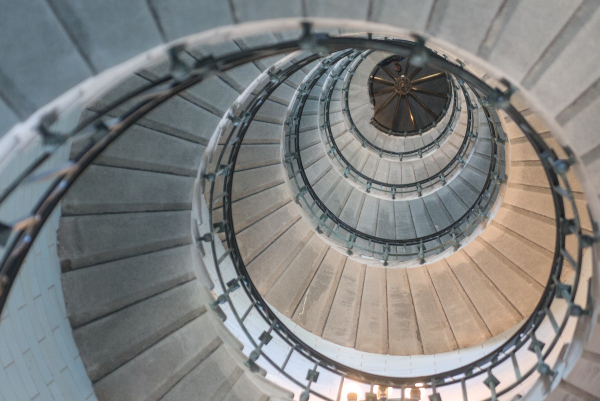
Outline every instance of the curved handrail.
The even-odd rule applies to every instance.
[[[425,236],[408,239],[389,239],[367,234],[349,225],[330,210],[314,191],[303,167],[300,149],[300,125],[304,104],[317,81],[328,69],[322,68],[311,80],[301,92],[299,100],[293,106],[294,113],[288,119],[287,126],[290,131],[286,137],[293,138],[286,147],[288,151],[284,160],[291,171],[289,175],[295,183],[295,198],[297,202],[303,201],[308,218],[313,221],[318,231],[324,232],[349,254],[358,253],[365,257],[369,257],[382,261],[385,266],[392,260],[404,261],[410,259],[418,258],[423,264],[428,256],[435,255],[451,247],[457,249],[462,239],[466,238],[484,222],[486,215],[492,207],[502,185],[501,172],[501,157],[496,157],[498,150],[496,141],[492,141],[489,170],[483,187],[475,202],[461,217],[448,226],[436,232]],[[471,113],[467,122],[467,132],[471,132],[473,117]],[[359,238],[368,242],[370,249],[355,242]],[[334,228],[326,225],[328,220],[334,223]],[[495,137],[497,131],[491,130]],[[446,235],[448,240],[442,240]],[[396,252],[391,247],[397,247]],[[297,180],[300,175],[301,182]]]
[[[343,383],[344,378],[348,377],[368,383],[397,387],[413,385],[418,382],[422,383],[424,388],[433,389],[434,393],[441,387],[455,383],[464,383],[465,381],[483,374],[487,374],[493,399],[497,395],[504,394],[507,390],[496,392],[491,369],[512,357],[526,343],[545,316],[549,301],[554,300],[553,292],[555,283],[552,278],[559,277],[563,259],[557,258],[561,263],[553,263],[553,269],[546,294],[550,294],[549,298],[545,296],[540,300],[537,310],[517,334],[495,352],[455,371],[441,373],[433,376],[407,379],[395,379],[373,375],[347,368],[339,371],[340,366],[336,362],[322,356],[299,341],[295,347],[291,349],[290,354],[299,349],[299,353],[313,361],[315,356],[317,360],[315,365],[328,370],[336,369],[341,378],[340,390]],[[244,286],[254,290],[258,298],[254,298],[264,316],[270,316],[271,327],[279,333],[281,323],[273,313],[268,308],[256,290],[251,282],[247,283],[242,280]],[[513,387],[532,374],[535,369],[530,369],[517,380]],[[540,370],[544,372],[543,358],[548,355],[549,350],[544,353],[536,352],[540,357]],[[287,339],[292,339],[296,336],[287,331],[281,336]],[[236,260],[239,265],[238,271],[243,272],[244,267],[238,256]],[[306,389],[306,394],[311,394],[310,381]],[[235,236],[228,236],[228,241],[235,243]],[[566,298],[572,301],[574,294],[570,292]],[[262,341],[256,351],[261,356]],[[564,232],[559,230],[560,236],[564,242]],[[303,87],[299,93],[307,93],[307,89]],[[224,218],[232,218],[231,211]],[[551,170],[548,175],[552,176],[554,174]],[[561,199],[557,201],[562,207]],[[530,134],[533,130],[529,126]],[[494,90],[489,89],[492,95]],[[522,123],[527,124],[523,118]],[[236,144],[242,142],[238,140]]]
[[[48,146],[7,188],[0,199],[5,199],[35,174],[46,173],[54,180],[31,211],[31,215],[7,227],[13,235],[2,262],[0,272],[0,306],[4,306],[11,286],[33,242],[53,210],[83,171],[112,143],[129,127],[149,112],[178,94],[207,78],[221,72],[265,57],[292,52],[301,48],[332,51],[351,48],[388,51],[413,58],[415,62],[426,60],[438,68],[463,79],[484,95],[487,104],[504,110],[522,130],[538,155],[551,187],[555,207],[557,236],[551,274],[547,287],[534,313],[513,337],[495,351],[480,359],[456,370],[419,378],[395,378],[369,374],[345,366],[322,355],[305,344],[283,325],[264,301],[250,280],[236,244],[231,223],[230,197],[225,197],[226,221],[213,221],[213,213],[209,214],[210,233],[201,237],[210,241],[214,265],[219,277],[221,294],[217,302],[227,302],[247,337],[256,347],[249,360],[249,366],[258,358],[263,358],[304,390],[303,397],[314,394],[326,400],[332,400],[310,388],[316,378],[312,373],[306,385],[290,375],[264,352],[272,332],[292,346],[290,355],[294,354],[315,365],[312,371],[323,369],[340,376],[340,390],[345,378],[393,387],[413,386],[418,382],[435,394],[446,385],[463,383],[485,374],[491,400],[505,393],[531,376],[535,371],[544,376],[551,374],[545,361],[559,339],[570,316],[580,316],[584,311],[574,302],[578,287],[583,249],[593,243],[590,237],[582,233],[578,207],[573,197],[567,173],[574,161],[560,159],[509,101],[511,86],[504,92],[490,87],[476,76],[423,47],[424,39],[411,46],[370,38],[335,38],[312,33],[308,23],[301,38],[201,60],[181,74],[181,61],[176,54],[185,49],[185,44],[173,47],[171,71],[166,76],[144,88],[126,94],[113,103],[112,111],[129,99],[138,102],[116,118],[106,119],[106,113],[87,119],[75,129],[63,134],[52,132],[45,123],[37,128],[38,136]],[[215,164],[203,164],[200,181],[210,182],[209,198],[211,207],[219,192],[215,191],[217,183],[214,179],[217,175],[224,176],[223,185],[230,185],[234,168],[223,169],[220,163],[226,150],[239,149],[241,141],[243,134],[240,130],[250,124],[243,109],[240,115],[230,115],[233,124],[221,127],[220,136],[229,138],[220,151]],[[507,387],[497,392],[492,369],[514,358],[518,359],[517,351],[529,342],[539,362],[533,368],[518,374],[516,380]],[[266,336],[255,337],[245,328],[241,314],[229,295],[236,285],[241,285],[252,300],[251,307],[263,317],[270,328]],[[68,139],[84,137],[89,139],[89,144],[61,171],[37,171],[44,159]],[[565,302],[569,311],[558,325],[552,341],[545,346],[535,342],[536,334],[554,302]],[[228,248],[226,257],[230,258],[239,277],[225,284],[220,268],[224,256],[216,254],[216,246],[221,228],[225,230]],[[574,283],[568,287],[560,281],[560,273],[565,260],[575,269]],[[577,254],[572,256],[566,248],[566,236],[574,236],[577,240]],[[205,160],[212,161],[218,147],[211,146]],[[571,218],[566,219],[564,202],[568,203],[572,211]],[[253,107],[259,107],[266,98],[256,97]],[[52,111],[45,112],[46,122],[54,118]],[[467,397],[467,386],[463,386],[463,395]],[[276,73],[273,83],[280,82]],[[242,134],[234,137],[235,130]]]
[[[436,127],[446,114],[449,108],[451,95],[449,94],[442,110],[437,118],[429,124],[424,126],[417,130],[405,131],[397,131],[385,126],[378,121],[374,115],[371,121],[372,125],[382,132],[392,136],[397,136],[408,137],[420,135],[424,132]],[[374,75],[372,71],[369,76],[368,85],[368,91],[371,104],[375,106],[375,100],[373,92],[373,79]],[[448,81],[450,92],[453,88],[449,81]],[[376,65],[377,68],[383,60]]]
[[[409,183],[395,184],[380,181],[366,175],[360,171],[348,161],[337,145],[331,129],[330,116],[329,118],[330,103],[335,84],[339,78],[339,74],[336,74],[330,84],[328,93],[324,99],[323,106],[323,114],[325,121],[320,128],[326,130],[326,137],[330,150],[335,153],[335,157],[345,170],[344,176],[350,175],[355,181],[363,183],[367,193],[374,189],[387,195],[390,195],[393,200],[397,194],[404,194],[412,192],[417,192],[420,198],[424,189],[431,188],[440,183],[445,184],[447,180],[456,173],[459,165],[464,165],[467,153],[473,148],[474,137],[472,124],[473,118],[473,110],[476,108],[472,104],[467,91],[462,83],[460,85],[464,95],[468,110],[468,121],[466,131],[463,140],[459,149],[447,165],[446,165],[436,173],[424,179]],[[418,156],[422,156],[421,148],[416,150]],[[440,147],[439,142],[432,142],[438,147]],[[452,115],[450,122],[455,118]],[[414,153],[415,151],[405,153]]]
[[[386,155],[393,158],[400,158],[400,160],[410,157],[418,157],[437,146],[444,140],[444,138],[454,130],[453,126],[457,120],[456,115],[457,111],[461,111],[457,96],[457,92],[453,86],[454,103],[449,121],[439,135],[430,142],[419,148],[408,151],[397,152],[388,150],[374,144],[365,137],[355,124],[350,110],[348,98],[349,94],[349,88],[356,69],[358,68],[360,59],[364,60],[371,51],[366,51],[354,63],[346,75],[342,91],[344,98],[344,106],[341,108],[350,124],[349,130],[357,136],[365,146],[367,146],[381,155]],[[383,131],[381,132],[388,133]]]

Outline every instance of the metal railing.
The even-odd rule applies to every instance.
[[[164,54],[170,61],[170,69],[161,78],[120,96],[96,115],[85,117],[76,127],[65,132],[55,132],[52,127],[59,117],[54,110],[44,110],[38,124],[17,127],[15,133],[4,140],[17,141],[33,132],[40,147],[33,160],[22,167],[0,195],[0,205],[18,191],[35,183],[46,183],[38,200],[27,215],[10,223],[3,221],[0,233],[5,246],[0,272],[0,307],[4,305],[15,278],[36,237],[52,212],[83,171],[111,144],[141,118],[168,100],[217,73],[266,57],[306,49],[316,52],[333,52],[345,49],[375,49],[410,57],[412,65],[430,63],[437,68],[464,80],[483,96],[489,106],[504,110],[522,130],[539,156],[552,190],[557,234],[550,278],[535,311],[511,338],[490,354],[455,370],[424,377],[401,378],[370,374],[346,366],[326,357],[305,344],[284,325],[266,303],[252,282],[238,248],[232,224],[231,187],[237,155],[252,117],[268,96],[291,72],[310,58],[304,58],[279,69],[271,69],[265,84],[243,108],[228,115],[228,123],[221,126],[208,145],[200,171],[200,187],[207,190],[210,231],[201,233],[199,240],[210,244],[212,260],[220,281],[219,296],[214,305],[226,303],[254,349],[249,353],[248,366],[255,369],[259,359],[276,369],[302,390],[301,401],[313,396],[325,400],[340,399],[344,383],[349,380],[395,388],[419,388],[433,400],[443,400],[447,390],[457,388],[464,400],[495,400],[532,377],[552,377],[552,369],[547,362],[571,316],[585,316],[587,305],[577,305],[574,301],[578,290],[583,250],[593,244],[594,239],[582,232],[578,206],[575,201],[567,173],[574,162],[574,158],[560,159],[509,101],[513,88],[507,82],[505,91],[490,87],[476,76],[425,48],[423,38],[411,45],[402,45],[382,39],[349,37],[334,37],[312,33],[310,24],[303,24],[304,33],[297,39],[216,57],[208,57],[189,65],[179,55],[187,48],[184,40]],[[48,170],[43,163],[76,138],[86,143],[64,165]],[[315,384],[323,376],[335,377],[340,382],[337,396],[329,397],[314,390]],[[295,377],[289,374],[291,358],[297,358],[309,366],[307,377]],[[276,343],[275,338],[289,346],[289,352],[280,362],[268,353]],[[243,322],[251,312],[264,320],[265,330],[257,333]],[[574,270],[572,285],[566,285],[559,280],[565,262]],[[514,373],[514,379],[500,384],[494,373],[505,368]],[[215,220],[215,201],[223,199],[223,220]],[[250,309],[241,309],[233,294],[244,294]],[[226,260],[232,262],[233,278],[227,278],[222,274]],[[574,255],[566,249],[567,237],[575,239],[577,245]],[[526,355],[533,355],[537,363],[530,367],[522,365]],[[83,91],[73,96],[81,96],[80,108],[90,101]],[[567,311],[561,315],[554,313],[556,304]],[[565,217],[565,202],[571,211],[571,217]],[[125,111],[117,111],[125,103],[129,104]],[[218,234],[225,234],[225,242],[221,243]],[[485,388],[485,396],[476,392]],[[540,329],[553,327],[549,332]],[[234,291],[241,287],[244,292]]]
[[[451,224],[429,235],[408,239],[394,239],[377,237],[363,232],[345,222],[320,199],[309,180],[304,168],[300,148],[300,127],[304,105],[317,81],[341,58],[340,57],[316,68],[303,83],[294,102],[290,108],[292,112],[286,121],[286,129],[285,144],[286,154],[284,159],[295,201],[301,206],[307,218],[319,233],[325,235],[349,255],[358,255],[362,257],[380,261],[385,267],[391,262],[404,262],[418,260],[422,265],[429,258],[450,249],[458,249],[467,238],[483,226],[499,194],[504,181],[503,158],[503,151],[501,147],[505,140],[502,133],[496,126],[498,120],[487,119],[490,129],[491,140],[490,161],[485,182],[477,198],[465,213]],[[465,137],[462,148],[471,149],[464,144],[473,142],[475,137],[472,133],[473,119],[472,110],[476,109],[470,106]],[[464,159],[460,158],[461,152],[458,152],[454,163],[441,170],[438,180],[432,180],[432,186],[442,181],[442,174],[448,174],[448,170],[465,164]],[[412,191],[421,191],[421,181],[413,184],[405,184]],[[330,137],[333,135],[326,119],[325,126]],[[366,181],[365,186],[367,192],[373,189]],[[390,186],[388,191],[392,192],[394,187]],[[467,91],[464,96],[469,99]]]
[[[427,192],[450,181],[459,171],[474,150],[476,135],[473,128],[474,124],[473,112],[478,106],[470,101],[470,97],[462,81],[457,87],[462,89],[468,110],[467,124],[463,140],[455,155],[451,158],[449,162],[435,173],[426,178],[417,181],[406,183],[391,183],[378,180],[363,173],[347,160],[342,151],[337,145],[331,128],[330,115],[330,108],[332,96],[336,84],[343,70],[330,74],[331,80],[327,81],[328,87],[323,89],[324,96],[321,100],[321,116],[324,121],[319,127],[326,132],[324,136],[329,149],[328,155],[342,167],[344,177],[349,178],[363,188],[368,193],[373,192],[396,200],[396,196],[403,197],[416,195],[420,197]],[[417,149],[406,153],[414,154],[423,157],[422,149]],[[457,131],[447,129],[455,118],[454,108],[448,127],[443,131]],[[431,143],[437,148],[441,147],[440,142],[437,140]],[[455,101],[459,97],[454,93]],[[379,152],[381,158],[383,152]],[[349,59],[348,64],[353,60]]]
[[[452,111],[448,122],[438,135],[421,147],[408,151],[394,151],[377,146],[362,133],[355,124],[349,104],[349,89],[356,71],[361,61],[365,59],[372,51],[367,51],[362,53],[352,65],[345,76],[342,90],[343,94],[343,105],[342,110],[350,126],[349,131],[356,135],[363,145],[371,149],[382,156],[386,156],[392,158],[400,160],[419,157],[435,148],[439,147],[446,137],[454,131],[458,122],[457,112],[461,111],[460,103],[458,97],[457,88],[451,85],[453,93],[453,100]],[[381,131],[391,136],[392,131]],[[422,136],[426,131],[421,130],[418,134]],[[370,122],[377,128],[376,121]],[[437,125],[430,128],[437,128]]]

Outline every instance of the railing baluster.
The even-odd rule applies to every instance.
[[[281,367],[281,370],[284,371],[286,366],[290,359],[293,353],[296,348],[295,346],[292,346],[289,351],[284,361],[284,362]]]
[[[341,401],[341,397],[343,388],[344,381],[345,379],[345,375],[342,375],[340,380],[340,384],[338,389],[337,398],[336,396],[336,401]]]
[[[468,401],[468,397],[466,383],[465,378],[461,379],[461,390],[462,388],[463,401]]]

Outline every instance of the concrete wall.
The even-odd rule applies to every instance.
[[[11,289],[0,318],[0,401],[30,400],[49,401],[96,400],[90,381],[86,373],[72,335],[72,329],[67,319],[60,277],[61,272],[56,249],[56,236],[61,208],[57,208],[38,236]],[[0,220],[12,222],[26,215],[45,189],[47,182],[28,184],[17,191],[0,207]],[[0,176],[2,188],[42,151],[38,143],[33,145]],[[64,146],[44,165],[50,168],[57,167],[68,159],[68,147]],[[76,114],[63,120],[65,124],[72,124]]]

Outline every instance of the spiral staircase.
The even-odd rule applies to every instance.
[[[600,283],[598,271],[597,127],[600,8],[592,1],[537,3],[533,1],[495,2],[484,7],[467,1],[402,4],[380,0],[353,4],[323,0],[316,2],[192,1],[167,5],[159,2],[102,3],[53,1],[7,4],[0,18],[5,34],[0,43],[7,56],[0,63],[0,127],[5,134],[0,140],[0,238],[3,256],[0,274],[0,400],[284,400],[579,401],[600,400],[600,330],[597,324]]]

